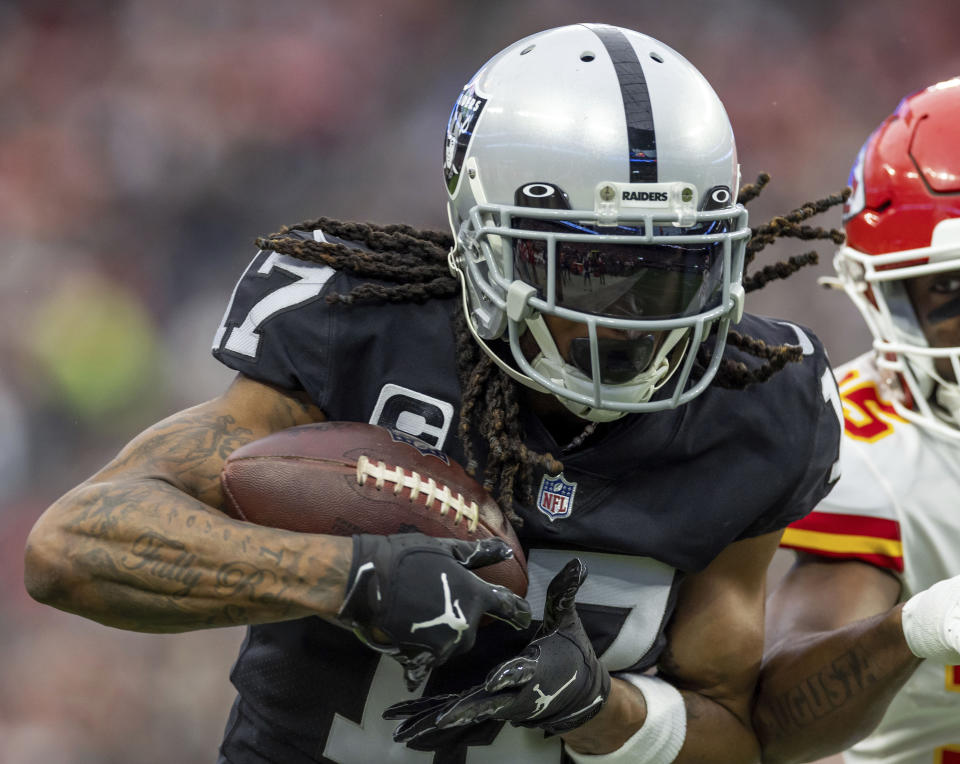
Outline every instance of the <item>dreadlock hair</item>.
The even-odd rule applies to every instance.
[[[840,229],[801,225],[807,220],[845,202],[850,197],[851,189],[845,188],[840,192],[803,204],[785,215],[775,217],[759,226],[751,227],[751,236],[745,249],[745,270],[762,250],[780,238],[794,238],[806,241],[817,240],[831,240],[836,246],[844,242],[844,234]],[[722,359],[712,384],[729,389],[743,389],[752,384],[764,382],[791,362],[799,362],[802,357],[801,347],[794,345],[770,346],[758,338],[747,337],[731,329],[726,337],[728,344],[766,362],[751,370],[746,364],[726,358]],[[742,281],[745,292],[754,291],[777,279],[785,279],[802,268],[820,262],[815,249],[763,267],[753,273],[745,274]],[[771,178],[768,173],[760,173],[754,183],[744,185],[738,195],[738,202],[745,205],[758,197]],[[711,357],[703,344],[698,352],[698,364],[706,367]]]
[[[319,218],[283,227],[278,232],[255,240],[258,247],[376,280],[358,286],[346,294],[333,294],[326,297],[330,303],[391,302],[423,302],[432,298],[452,297],[459,293],[460,282],[449,272],[446,256],[454,241],[449,234],[431,230],[419,230],[406,225],[381,225]],[[518,497],[528,501],[532,499],[535,471],[541,468],[558,475],[564,467],[550,453],[541,454],[526,448],[519,416],[519,393],[516,383],[497,366],[472,338],[462,306],[458,299],[453,321],[456,345],[458,377],[463,391],[458,429],[465,453],[467,473],[477,477],[477,440],[486,451],[486,461],[482,482],[485,489],[493,494],[511,522],[518,525],[522,522],[512,510],[512,498]],[[363,244],[372,251],[288,235],[293,231],[312,231],[318,229],[339,238]]]
[[[447,254],[455,242],[449,233],[415,228],[404,224],[383,225],[319,218],[285,226],[275,233],[255,239],[257,247],[338,269],[371,281],[356,286],[349,293],[327,295],[327,302],[350,304],[375,302],[416,303],[459,295],[460,283],[448,269]],[[521,522],[512,509],[513,498],[531,501],[535,478],[541,469],[558,475],[564,467],[552,454],[534,452],[525,446],[519,414],[519,385],[495,364],[472,337],[459,299],[453,320],[458,375],[462,391],[458,430],[465,452],[467,472],[477,478],[477,448],[483,448],[486,458],[482,484],[493,494],[513,524]],[[766,362],[754,370],[729,359],[722,359],[713,384],[736,390],[765,381],[788,363],[801,360],[801,350],[794,346],[767,346],[763,341],[729,330],[726,342]],[[789,237],[810,240],[829,239],[838,244],[843,241],[843,232],[801,225],[805,220],[846,200],[849,190],[817,200],[754,228],[746,250],[747,263],[775,239]],[[816,252],[808,252],[765,267],[744,279],[745,291],[754,291],[772,280],[785,278],[800,268],[817,262]],[[291,235],[295,231],[319,230],[341,239],[364,245],[366,249]],[[737,200],[744,204],[756,198],[769,181],[769,175],[761,174],[755,183],[743,186]],[[709,357],[701,345],[697,363],[708,364]]]

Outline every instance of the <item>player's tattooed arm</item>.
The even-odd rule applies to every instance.
[[[753,718],[762,747],[764,761],[779,764],[812,760],[842,751],[868,734],[878,724],[890,701],[922,661],[909,651],[902,632],[899,581],[879,568],[856,561],[834,561],[802,555],[768,600],[766,647]]]
[[[227,456],[240,445],[280,429],[323,419],[323,414],[315,405],[240,376],[222,397],[174,415],[139,435],[106,467],[52,505],[37,522],[27,541],[25,579],[30,594],[40,601],[115,627],[144,631],[176,631],[287,619],[312,614],[334,615],[341,602],[352,551],[351,539],[297,534],[233,521],[217,509],[223,500],[218,475]]]

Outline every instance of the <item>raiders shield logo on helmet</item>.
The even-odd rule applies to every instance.
[[[449,192],[453,193],[457,186],[464,158],[472,136],[473,130],[487,100],[480,97],[475,92],[476,75],[463,89],[451,113],[447,126],[444,149],[444,162],[443,169]]]

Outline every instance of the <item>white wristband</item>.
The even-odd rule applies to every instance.
[[[950,665],[960,664],[960,575],[941,581],[911,597],[902,608],[902,626],[906,643],[915,656]]]
[[[640,690],[646,702],[646,718],[641,728],[619,748],[609,753],[596,755],[579,753],[567,747],[565,752],[577,764],[670,764],[677,757],[685,740],[687,716],[684,701],[679,691],[669,683],[651,676],[635,674],[617,674],[618,678],[628,681]]]

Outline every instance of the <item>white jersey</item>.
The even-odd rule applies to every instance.
[[[960,573],[960,445],[902,419],[880,395],[879,376],[870,352],[836,369],[846,426],[841,445],[841,477],[837,485],[813,513],[788,527],[781,545],[810,553],[836,558],[858,559],[889,569],[903,581],[903,600],[943,579]],[[876,731],[843,755],[847,764],[960,764],[960,668],[924,661],[892,702]]]

